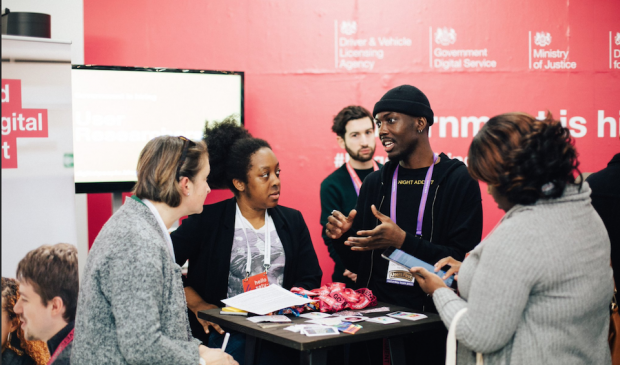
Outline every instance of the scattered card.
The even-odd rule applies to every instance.
[[[362,325],[352,324],[345,330],[341,332],[349,334],[354,334],[362,328]]]
[[[348,317],[342,317],[342,320],[346,322],[350,322],[352,323],[364,321],[368,319],[370,317],[360,316],[352,316]]]
[[[303,318],[314,319],[331,317],[331,314],[319,312],[309,312],[307,313],[303,313],[299,315],[299,316]]]
[[[311,337],[314,336],[336,335],[340,333],[335,327],[312,327],[310,328],[305,328],[303,331],[306,335]]]
[[[416,321],[422,319],[427,318],[427,316],[423,314],[414,313],[408,312],[402,312],[398,311],[400,312],[396,312],[388,314],[388,316],[395,318],[403,319],[407,320]]]
[[[391,324],[401,322],[397,319],[385,316],[379,316],[381,317],[369,318],[365,321],[383,324]]]
[[[342,332],[348,328],[353,324],[349,322],[342,322],[342,323],[336,326],[333,326]]]
[[[347,310],[343,311],[341,311],[339,312],[333,313],[334,316],[361,316],[361,314],[362,313],[353,311]]]
[[[309,323],[321,325],[333,326],[341,324],[342,320],[341,321],[342,317],[331,317],[327,318],[318,318],[307,321],[305,323]]]

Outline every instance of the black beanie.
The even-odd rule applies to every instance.
[[[375,105],[373,111],[373,116],[376,117],[377,113],[389,111],[402,113],[414,117],[425,117],[429,126],[434,123],[434,115],[427,97],[422,91],[415,87],[410,85],[402,85],[389,90]]]

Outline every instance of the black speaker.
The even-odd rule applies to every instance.
[[[11,35],[36,37],[45,38],[51,38],[51,16],[48,14],[24,12],[12,12],[7,8],[2,16],[2,34]]]

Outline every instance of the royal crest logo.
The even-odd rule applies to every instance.
[[[614,39],[615,43],[615,44],[620,46],[620,32],[617,32]]]
[[[342,33],[346,35],[351,35],[356,33],[357,31],[357,25],[356,21],[343,21],[341,24],[341,29],[340,27],[341,33]]]
[[[537,32],[535,36],[534,43],[540,47],[544,47],[550,44],[552,39],[550,33],[542,32]]]
[[[447,46],[455,43],[456,41],[456,34],[455,30],[451,28],[444,27],[442,28],[438,28],[435,33],[435,42],[443,46]]]

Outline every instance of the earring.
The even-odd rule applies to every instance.
[[[422,132],[422,130],[418,130],[418,133],[421,134]]]
[[[10,345],[11,339],[11,332],[9,332],[7,338],[7,345]]]
[[[190,193],[187,193],[187,196],[190,196]]]

